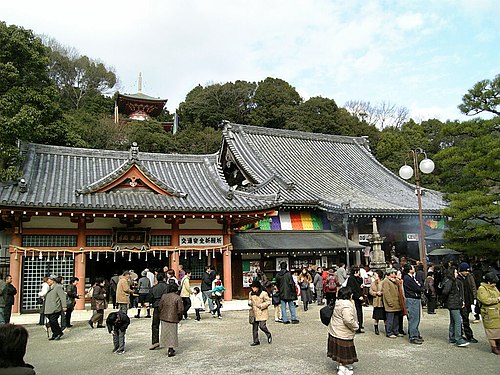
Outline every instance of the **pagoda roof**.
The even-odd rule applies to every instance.
[[[223,153],[229,153],[242,173],[250,183],[244,190],[262,194],[269,194],[278,190],[285,207],[314,207],[333,212],[343,212],[342,204],[349,203],[350,214],[418,214],[418,204],[415,190],[415,186],[401,179],[377,161],[370,151],[366,137],[355,137],[319,134],[226,123],[223,132]],[[424,214],[438,215],[446,205],[441,192],[423,188],[422,207]]]
[[[173,213],[177,212],[202,213],[239,213],[274,209],[280,205],[276,195],[262,195],[254,193],[234,191],[225,182],[217,162],[217,154],[201,155],[161,154],[139,152],[137,147],[129,152],[42,145],[38,144],[25,144],[23,148],[24,159],[21,182],[0,183],[0,207],[7,207],[39,210],[48,209],[94,211],[128,211]]]
[[[168,99],[155,98],[144,94],[141,92],[133,94],[118,94],[117,99],[117,105],[120,112],[129,115],[135,112],[139,111],[143,111],[148,115],[152,117],[156,117],[160,115],[168,100]]]

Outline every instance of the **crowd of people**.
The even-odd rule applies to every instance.
[[[327,269],[310,265],[290,272],[286,262],[281,263],[274,279],[268,280],[263,273],[252,281],[248,297],[249,321],[252,326],[252,346],[260,345],[259,330],[264,333],[268,344],[272,343],[273,337],[267,325],[270,305],[274,307],[274,322],[286,324],[299,324],[297,312],[301,305],[304,312],[313,304],[331,306],[331,316],[328,326],[327,356],[338,362],[338,375],[352,375],[354,363],[358,361],[354,340],[355,335],[365,333],[363,307],[372,305],[373,334],[378,335],[384,334],[389,340],[408,335],[409,344],[422,345],[424,341],[419,328],[423,309],[427,307],[427,314],[435,314],[438,308],[448,309],[449,313],[449,343],[461,348],[477,342],[470,322],[482,322],[493,354],[500,355],[500,297],[497,272],[494,268],[485,268],[479,263],[472,268],[468,263],[431,265],[426,275],[421,264],[412,265],[402,257],[383,270],[357,266],[346,269],[344,264]],[[113,353],[125,354],[125,335],[130,322],[129,311],[137,309],[136,318],[151,318],[151,351],[165,346],[168,356],[175,356],[178,345],[178,326],[183,319],[190,319],[188,312],[192,307],[199,322],[206,305],[212,317],[222,319],[221,313],[224,289],[220,276],[212,266],[206,266],[200,287],[190,287],[191,271],[180,268],[178,274],[166,267],[158,272],[142,271],[140,277],[133,271],[126,271],[107,280],[99,276],[84,296],[90,298],[92,314],[87,324],[92,328],[106,328],[113,338]],[[49,340],[61,340],[66,328],[71,326],[71,315],[77,299],[85,297],[77,294],[78,278],[72,277],[65,288],[61,276],[49,275],[43,279],[39,295],[41,305],[40,322],[48,328]],[[17,334],[19,348],[16,355],[7,361],[4,357],[0,357],[0,369],[10,366],[23,368],[21,373],[31,374],[32,368],[23,361],[28,336],[25,328],[9,324],[10,312],[16,292],[10,276],[0,280],[0,343],[4,352],[13,349],[3,344],[9,335]],[[105,317],[105,310],[110,299],[115,310]],[[403,330],[406,315],[407,331]]]

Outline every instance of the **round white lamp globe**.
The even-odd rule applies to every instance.
[[[430,159],[426,158],[422,160],[419,165],[419,168],[422,172],[423,173],[427,174],[432,173],[435,167],[435,165],[433,161]]]
[[[411,178],[413,175],[413,170],[410,166],[406,165],[405,165],[401,167],[399,171],[399,176],[404,179],[406,180]]]

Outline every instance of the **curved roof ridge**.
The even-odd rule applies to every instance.
[[[153,173],[142,163],[138,160],[133,159],[129,159],[116,169],[100,179],[75,191],[76,194],[89,194],[97,192],[122,176],[134,166],[137,166],[140,172],[144,174],[147,178],[161,189],[170,194],[177,197],[185,198],[188,194],[172,188],[164,182]]]
[[[230,125],[234,125],[239,127],[247,133],[259,134],[292,138],[298,138],[312,140],[324,140],[329,142],[333,141],[345,143],[352,143],[356,141],[366,142],[365,138],[361,136],[351,136],[335,135],[320,133],[313,133],[301,131],[284,129],[279,129],[248,125],[231,123]]]

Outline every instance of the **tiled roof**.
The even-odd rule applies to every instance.
[[[49,146],[36,144],[29,144],[24,146],[25,161],[23,167],[23,178],[26,184],[10,183],[0,184],[0,205],[10,207],[75,209],[82,210],[116,210],[178,212],[240,212],[275,208],[281,203],[276,200],[276,195],[262,195],[251,193],[232,191],[222,177],[221,171],[217,163],[217,154],[207,155],[191,155],[140,153],[133,155],[129,152]],[[133,164],[137,165],[147,178],[171,194],[163,195],[146,189],[117,189],[106,192],[95,192],[102,186],[116,178]]]
[[[262,194],[269,194],[279,190],[285,206],[315,205],[329,211],[339,211],[342,203],[350,202],[350,213],[376,213],[411,214],[418,212],[417,198],[415,192],[415,186],[406,182],[391,172],[375,159],[368,148],[366,138],[318,134],[226,123],[223,136],[228,149],[244,173],[254,181],[253,191]],[[425,193],[422,197],[423,212],[429,214],[438,214],[445,206],[442,193],[424,188]]]

